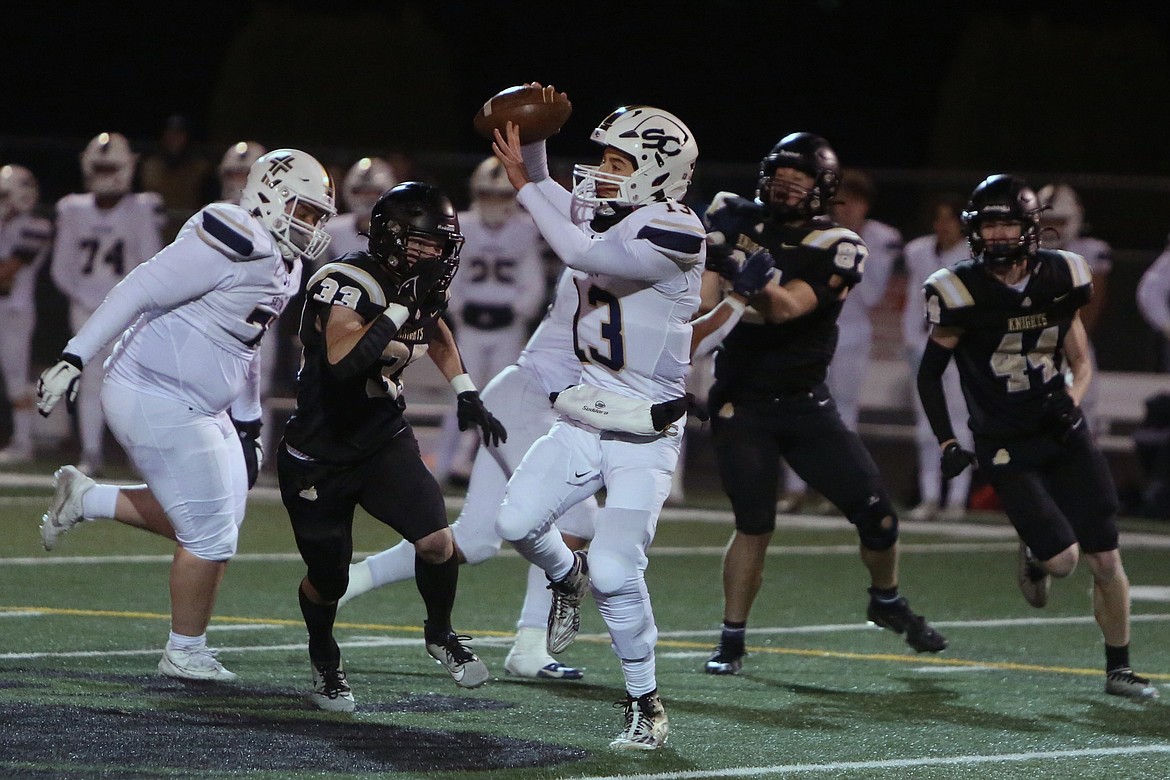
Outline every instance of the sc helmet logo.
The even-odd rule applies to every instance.
[[[684,140],[677,135],[669,134],[665,128],[657,127],[649,127],[642,131],[641,136],[644,147],[655,151],[656,164],[661,167],[665,164],[664,159],[675,156],[681,153]]]

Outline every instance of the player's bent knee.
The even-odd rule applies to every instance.
[[[495,529],[498,536],[503,540],[514,543],[527,537],[535,528],[530,516],[519,507],[514,504],[505,503],[501,507],[495,523]]]
[[[217,562],[228,561],[235,555],[238,545],[239,531],[233,522],[227,517],[228,523],[209,533],[205,531],[197,536],[188,532],[182,532],[176,531],[176,538],[180,546],[192,555],[203,560]]]
[[[427,535],[413,543],[418,556],[428,563],[439,564],[449,560],[454,553],[454,542],[449,528],[445,528]]]
[[[605,507],[597,512],[595,518],[595,534],[588,552],[591,585],[594,591],[603,595],[617,593],[631,580],[639,577],[646,564],[644,549],[650,538],[651,513],[644,510]]]
[[[856,528],[862,547],[868,550],[880,552],[890,549],[898,540],[898,519],[889,500],[884,494],[877,494],[878,500],[872,504],[867,504],[862,508],[848,514],[848,519]]]
[[[1075,570],[1079,561],[1079,555],[1077,547],[1073,545],[1047,560],[1042,562],[1042,566],[1046,572],[1057,578],[1063,578],[1072,574]]]
[[[587,553],[589,569],[590,585],[594,592],[603,596],[619,592],[629,580],[637,576],[637,572],[631,560],[626,556],[618,555],[613,551],[591,548]]]
[[[344,594],[348,587],[348,566],[339,569],[326,572],[320,571],[311,571],[306,575],[310,584],[325,603],[332,603],[338,601]]]

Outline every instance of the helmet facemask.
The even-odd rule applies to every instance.
[[[81,156],[81,165],[87,191],[99,196],[119,196],[129,193],[132,188],[137,157],[131,150],[128,140],[120,133],[102,133],[90,140]]]
[[[379,197],[385,192],[398,184],[398,178],[389,163],[379,157],[366,157],[359,160],[351,166],[343,181],[343,192],[346,206],[349,212],[357,214],[363,219],[368,218]]]
[[[0,168],[0,219],[7,219],[13,216],[31,211],[35,206],[39,198],[39,186],[34,176],[25,166],[15,165],[6,165]]]
[[[838,189],[840,168],[836,153],[822,137],[810,133],[799,132],[790,134],[781,139],[761,161],[757,186],[757,201],[768,208],[774,219],[782,222],[811,219],[828,213],[830,203]],[[775,172],[786,168],[801,172],[813,180],[808,187],[799,187],[792,182],[775,182]],[[788,203],[787,194],[804,190],[802,197],[795,203]]]
[[[508,179],[506,172],[498,159],[493,156],[486,159],[477,166],[470,179],[471,208],[485,225],[492,228],[498,228],[506,223],[518,210],[516,191]]]
[[[1039,218],[1040,206],[1036,194],[1020,179],[1001,173],[987,178],[976,187],[961,217],[973,256],[991,267],[1003,267],[1034,259],[1039,248]],[[983,234],[986,225],[991,222],[1020,224],[1020,236],[1008,239],[986,239]]]
[[[437,279],[436,285],[448,285],[459,267],[459,256],[464,240],[454,208],[448,198],[435,187],[417,182],[405,182],[383,193],[373,208],[368,234],[370,254],[378,261],[401,283],[414,276],[424,274]]]
[[[306,153],[289,149],[279,149],[260,157],[252,167],[241,198],[241,206],[249,211],[266,227],[276,240],[285,259],[291,262],[298,257],[308,263],[313,263],[324,253],[330,238],[323,225],[335,214],[333,183],[328,173],[318,161]]]

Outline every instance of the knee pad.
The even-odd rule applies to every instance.
[[[202,519],[197,528],[193,528],[192,522],[183,524],[184,530],[180,531],[176,524],[176,537],[179,545],[198,558],[210,561],[229,561],[237,551],[239,529],[236,524],[234,512],[224,512]]]
[[[645,549],[650,540],[650,524],[653,518],[649,511],[607,507],[598,510],[595,516],[595,532],[588,551],[588,559],[591,585],[595,592],[604,595],[616,593],[632,578],[638,578],[647,565]]]
[[[470,531],[458,520],[451,527],[455,545],[461,553],[466,563],[473,565],[489,560],[498,554],[501,548],[502,540],[498,534],[494,533],[487,534]]]
[[[884,551],[893,546],[898,540],[898,520],[892,504],[883,490],[869,496],[861,508],[847,513],[847,518],[856,528],[862,547],[875,551]]]

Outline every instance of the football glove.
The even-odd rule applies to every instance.
[[[468,390],[458,394],[457,399],[457,416],[459,431],[466,431],[473,426],[479,427],[483,436],[483,442],[485,446],[497,446],[507,440],[507,433],[504,425],[491,414],[482,403],[478,391]]]
[[[676,398],[669,401],[652,405],[650,411],[652,424],[655,430],[661,432],[684,415],[688,413],[693,414],[702,422],[706,422],[710,419],[709,414],[704,403],[696,399],[692,393],[687,393],[682,397]]]
[[[1076,431],[1083,426],[1084,422],[1083,412],[1068,392],[1063,390],[1059,390],[1049,393],[1044,400],[1044,411],[1053,431],[1057,438],[1062,444],[1068,442]]]
[[[726,193],[719,193],[705,212],[704,221],[709,234],[720,234],[709,237],[715,243],[725,243],[730,246],[735,246],[740,235],[755,230],[757,225],[764,221],[765,213],[763,207],[753,201]]]
[[[247,483],[249,490],[255,485],[260,471],[263,465],[264,455],[260,438],[262,423],[260,419],[245,422],[231,419],[241,442],[247,474]]]
[[[731,281],[740,269],[740,263],[743,259],[743,252],[735,249],[730,245],[723,243],[712,243],[708,242],[707,247],[705,270],[717,273],[722,278]]]
[[[952,441],[945,447],[941,456],[941,472],[945,479],[954,479],[969,466],[975,464],[976,460],[975,455],[971,452],[962,448],[958,442]]]
[[[56,364],[41,373],[37,386],[37,409],[42,416],[48,417],[62,398],[66,399],[67,405],[71,410],[77,398],[79,380],[83,367],[81,359],[77,356],[69,353],[63,353]]]
[[[760,292],[768,284],[774,272],[774,260],[771,254],[765,249],[759,249],[751,254],[733,278],[733,291],[746,298],[750,298]]]

